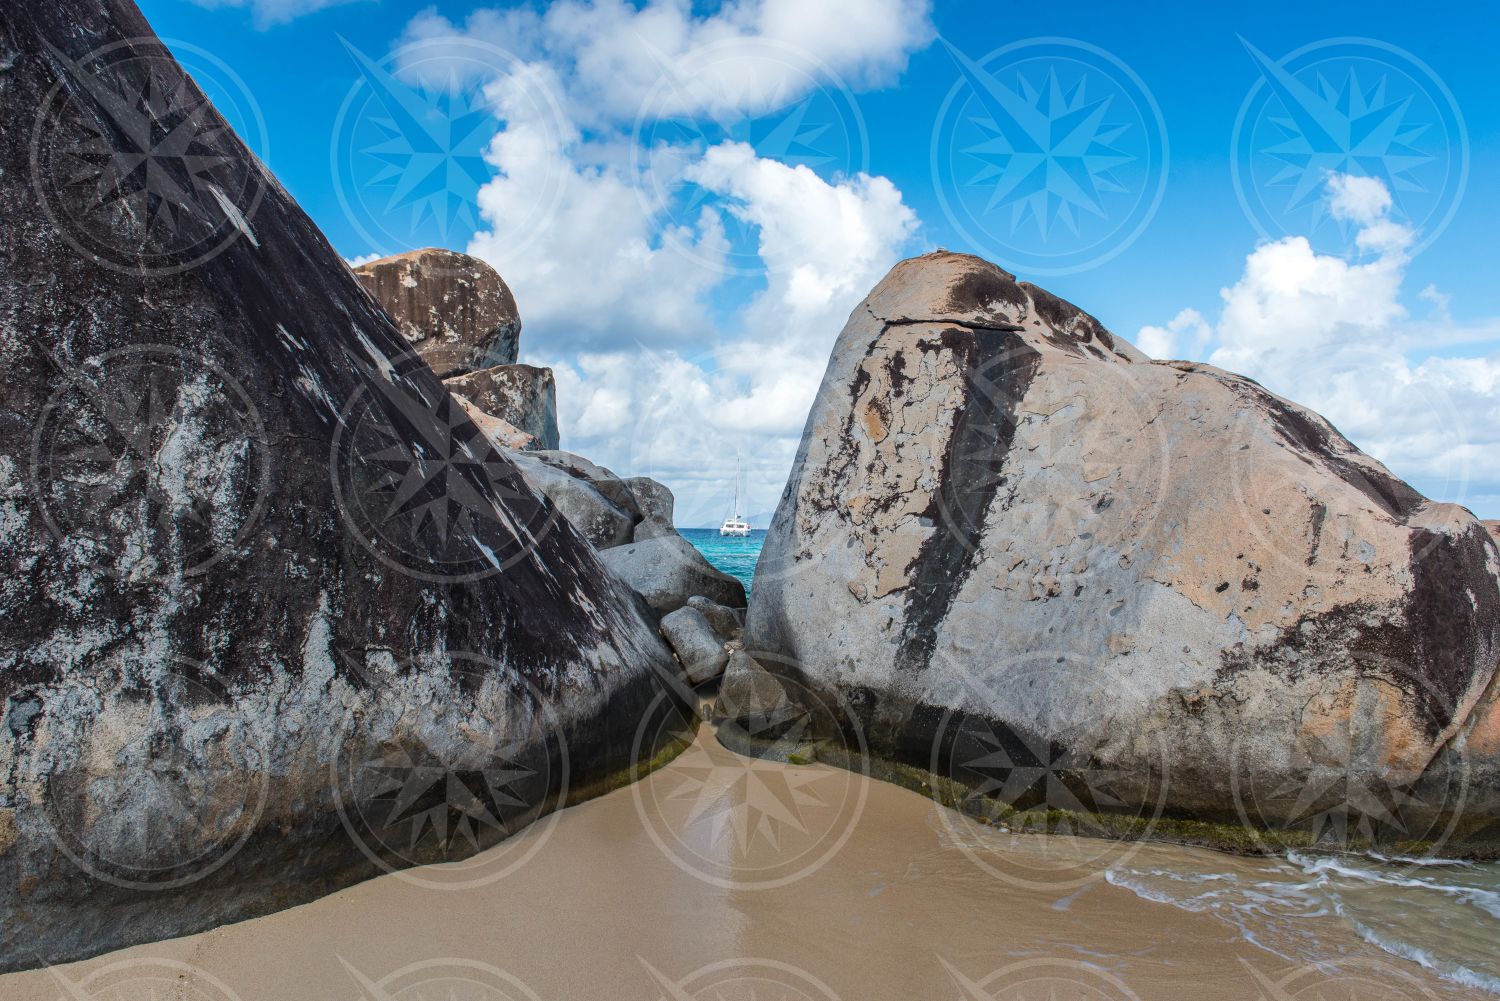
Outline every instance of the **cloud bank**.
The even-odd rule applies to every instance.
[[[1382,181],[1332,174],[1326,187],[1330,213],[1356,226],[1352,260],[1316,253],[1304,237],[1291,237],[1263,244],[1252,251],[1236,284],[1221,290],[1222,310],[1212,325],[1197,310],[1185,309],[1165,325],[1141,328],[1136,342],[1153,357],[1188,357],[1251,376],[1273,391],[1319,411],[1353,441],[1431,497],[1466,504],[1483,516],[1500,516],[1500,471],[1493,460],[1500,448],[1500,322],[1458,325],[1449,317],[1449,298],[1430,286],[1417,295],[1433,307],[1428,316],[1414,316],[1402,302],[1414,232],[1391,217],[1392,200]]]
[[[779,497],[834,338],[865,293],[911,246],[919,222],[895,185],[831,157],[786,155],[787,145],[753,145],[747,137],[779,127],[815,144],[823,127],[804,124],[808,100],[895,82],[910,54],[933,38],[927,0],[834,0],[818,4],[772,0],[739,0],[702,15],[680,0],[654,0],[639,7],[616,0],[564,0],[545,9],[480,10],[458,25],[430,11],[409,23],[403,43],[420,43],[420,74],[440,72],[442,46],[453,45],[455,71],[474,73],[473,42],[496,47],[513,57],[498,75],[482,83],[497,120],[487,157],[496,174],[477,195],[483,226],[465,249],[495,266],[518,297],[524,322],[523,356],[556,369],[563,445],[627,475],[652,475],[674,488],[681,524],[717,524],[728,512],[737,463],[744,467],[745,515],[771,511]]]

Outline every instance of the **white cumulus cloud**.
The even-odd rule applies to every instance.
[[[890,180],[858,171],[857,160],[816,170],[742,143],[734,124],[784,109],[817,91],[850,99],[855,90],[895,82],[911,54],[933,38],[928,0],[728,0],[705,13],[686,0],[561,0],[541,8],[481,9],[457,25],[431,10],[410,21],[402,43],[420,42],[420,63],[403,69],[444,82],[443,45],[451,45],[453,72],[483,86],[497,122],[486,156],[496,175],[477,194],[482,226],[465,249],[494,265],[515,293],[523,319],[522,357],[555,369],[563,445],[627,475],[652,475],[674,488],[682,524],[717,524],[731,505],[737,459],[745,468],[743,514],[767,513],[777,503],[834,338],[859,300],[910,247],[919,221]],[[503,50],[489,79],[475,79],[474,41]],[[668,118],[675,124],[660,133],[648,126]]]
[[[737,325],[724,336],[707,327],[698,346],[589,351],[580,356],[537,348],[558,374],[559,415],[565,446],[628,475],[649,475],[668,483],[679,496],[679,524],[717,524],[729,511],[737,460],[744,468],[742,513],[753,515],[772,511],[783,487],[835,336],[864,295],[905,252],[918,220],[888,180],[861,175],[836,182],[822,180],[810,170],[756,157],[745,147],[728,146],[703,162],[701,182],[724,196],[726,209],[755,225],[760,256],[767,264],[765,287],[750,299]],[[537,342],[530,332],[522,344]]]
[[[1430,316],[1416,318],[1402,301],[1413,231],[1392,218],[1390,194],[1379,180],[1332,175],[1328,184],[1329,212],[1358,225],[1353,259],[1316,253],[1304,237],[1290,237],[1260,245],[1251,253],[1237,282],[1221,291],[1222,311],[1211,326],[1194,310],[1185,310],[1164,327],[1145,326],[1137,336],[1144,350],[1153,355],[1197,358],[1256,379],[1273,391],[1321,412],[1358,445],[1433,498],[1467,504],[1484,518],[1500,515],[1500,320],[1460,326],[1449,315],[1450,297],[1430,285],[1416,294],[1434,307]]]
[[[456,25],[433,10],[420,15],[407,26],[407,41],[465,37],[495,45],[524,59],[546,60],[568,77],[572,117],[585,123],[634,122],[648,104],[660,115],[752,114],[796,99],[813,86],[834,81],[856,88],[890,84],[905,67],[909,54],[927,45],[935,35],[930,19],[930,0],[728,0],[711,13],[698,14],[687,0],[649,0],[641,6],[621,0],[559,0],[540,13],[530,9],[482,9]]]

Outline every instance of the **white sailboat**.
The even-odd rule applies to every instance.
[[[734,509],[734,514],[723,522],[720,531],[721,537],[748,537],[751,530],[750,525],[742,519],[739,508],[740,465],[738,454],[737,457]]]

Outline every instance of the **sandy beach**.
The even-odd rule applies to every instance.
[[[1315,948],[1328,962],[1317,970],[1253,946],[1225,922],[1141,898],[1103,878],[1111,865],[1202,865],[1195,850],[1030,836],[989,843],[963,819],[915,793],[820,765],[797,766],[746,759],[722,749],[705,726],[691,749],[643,782],[563,812],[494,849],[525,864],[473,870],[506,875],[478,885],[437,888],[423,869],[384,876],[301,907],[189,937],[132,948],[75,964],[0,977],[0,995],[13,1001],[84,999],[175,1001],[436,1001],[739,998],[829,998],[902,1001],[924,997],[1208,999],[1230,997],[1325,998],[1457,998],[1477,996],[1381,953],[1331,924],[1318,926]]]

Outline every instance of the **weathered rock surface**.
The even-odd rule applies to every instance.
[[[744,646],[798,663],[799,681],[847,700],[852,718],[822,724],[863,730],[874,753],[1012,796],[1013,806],[1132,814],[1132,832],[1183,835],[1187,821],[1269,832],[1267,844],[1345,838],[1347,846],[1398,842],[1450,852],[1493,851],[1500,842],[1495,795],[1500,726],[1492,687],[1500,654],[1500,559],[1492,536],[1463,508],[1427,501],[1313,414],[1243,378],[1202,364],[1152,362],[1077,308],[974,257],[941,252],[899,264],[855,311],[838,339],[758,567]],[[982,767],[998,745],[1013,762],[1050,761],[1073,776],[1060,803]],[[1079,787],[1088,777],[1108,776],[1087,796]]]
[[[516,427],[509,422],[485,412],[460,395],[454,394],[454,399],[494,446],[514,451],[534,451],[542,449],[542,443],[532,435]]]
[[[738,649],[731,652],[720,686],[714,709],[714,717],[762,740],[775,740],[786,732],[788,727],[805,714],[791,699],[782,681],[744,651]]]
[[[717,678],[722,674],[729,657],[724,641],[715,631],[706,617],[694,607],[686,606],[664,615],[661,621],[661,631],[677,655],[685,670],[688,680],[695,685]]]
[[[395,322],[402,335],[442,379],[493,366],[511,365],[517,362],[521,323],[515,300],[498,273],[479,258],[443,249],[429,248],[383,258],[354,268],[358,280]]]
[[[664,613],[685,607],[693,596],[703,596],[719,604],[742,608],[747,604],[744,588],[737,579],[717,570],[680,534],[653,538],[602,551],[599,557],[606,566],[645,598],[652,608]]]
[[[555,384],[551,369],[515,364],[488,367],[446,379],[445,384],[450,391],[465,398],[481,411],[504,421],[537,439],[542,449],[555,450],[559,447]]]
[[[618,505],[599,490],[599,480],[592,480],[574,471],[580,467],[578,457],[556,452],[533,452],[510,457],[532,488],[546,495],[569,522],[596,548],[602,550],[626,544],[631,541],[637,514]]]
[[[668,487],[647,477],[622,478],[587,459],[567,452],[545,450],[513,455],[512,459],[533,488],[549,497],[565,517],[600,551],[604,564],[640,593],[657,613],[666,614],[698,601],[699,609],[715,621],[715,627],[726,640],[743,625],[735,609],[746,608],[746,592],[738,580],[715,569],[672,525],[673,497]],[[737,621],[732,631],[727,625],[728,621]]]
[[[620,478],[611,471],[583,457],[564,451],[540,449],[529,455],[514,457],[517,464],[532,486],[552,499],[566,517],[599,549],[609,549],[632,542],[665,537],[682,538],[672,525],[673,495],[665,485],[646,477]]]
[[[408,346],[312,224],[213,111],[134,8],[122,0],[57,0],[0,6],[0,431],[0,887],[0,970],[48,963],[196,930],[295,904],[391,868],[472,855],[565,801],[594,792],[631,765],[638,726],[678,669],[641,602],[601,567],[592,549],[487,441],[425,364],[402,364]],[[458,332],[470,358],[511,360],[503,346],[514,310],[498,284],[488,298],[471,287],[474,337]]]
[[[678,534],[673,522],[675,502],[674,496],[666,486],[648,477],[632,477],[623,481],[635,500],[642,517],[635,530],[634,538],[638,540]]]
[[[738,639],[744,627],[744,611],[717,603],[703,596],[690,597],[687,605],[702,614],[716,633],[726,640]]]

